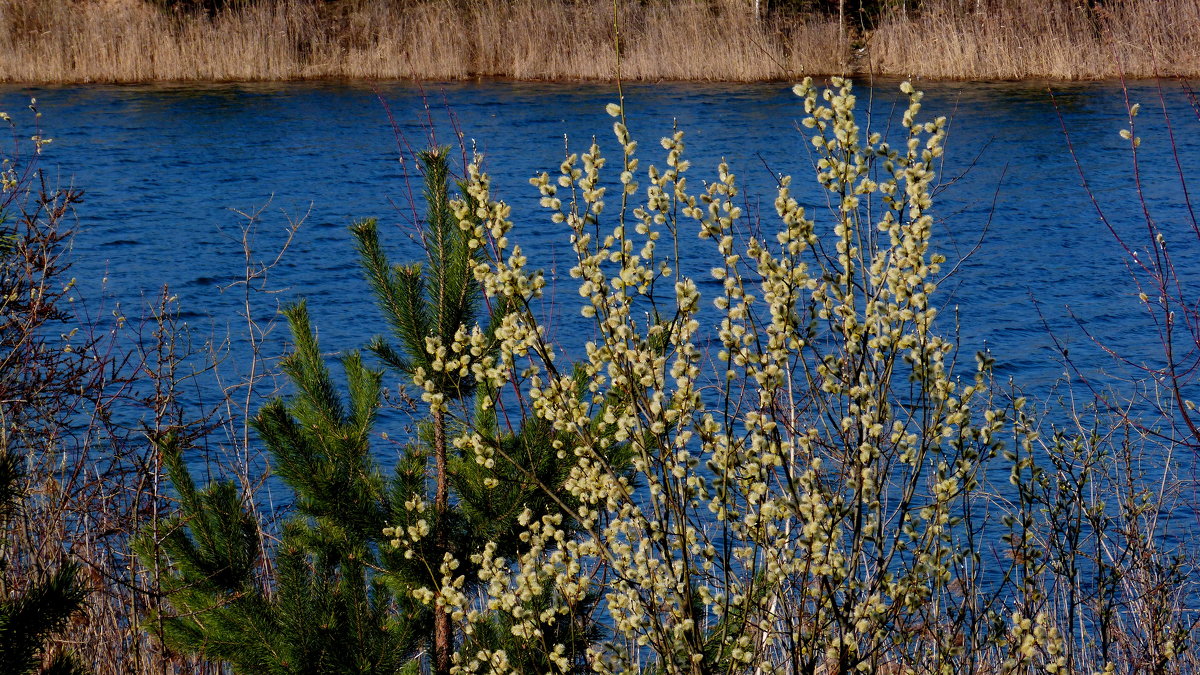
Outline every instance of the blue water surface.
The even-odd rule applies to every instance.
[[[554,175],[566,151],[583,152],[595,136],[616,167],[620,157],[604,105],[617,99],[614,85],[489,81],[439,84],[329,82],[268,84],[0,87],[0,109],[12,112],[23,134],[33,121],[24,106],[36,96],[44,135],[54,139],[44,160],[52,180],[84,190],[72,256],[81,296],[134,317],[146,314],[163,286],[169,287],[197,340],[231,341],[224,367],[234,375],[248,371],[245,338],[243,228],[255,213],[250,262],[273,261],[290,223],[303,221],[289,249],[270,272],[265,292],[250,293],[251,319],[265,327],[281,305],[305,297],[324,348],[332,353],[361,347],[386,328],[362,279],[347,228],[356,218],[377,217],[394,261],[420,258],[413,232],[420,186],[404,151],[430,143],[457,144],[457,134],[485,155],[495,194],[513,205],[514,239],[552,281],[545,316],[552,336],[568,355],[576,354],[592,330],[578,316],[579,299],[567,275],[572,260],[564,226],[552,224],[527,179],[544,170]],[[1118,352],[1135,364],[1156,362],[1162,344],[1131,283],[1129,257],[1098,216],[1096,203],[1135,251],[1148,246],[1128,142],[1117,133],[1128,124],[1125,93],[1119,83],[920,83],[927,94],[923,114],[951,118],[947,158],[940,171],[935,249],[962,263],[942,284],[943,330],[957,330],[969,366],[976,351],[991,351],[999,375],[1040,396],[1062,391],[1063,381],[1115,386],[1137,371],[1111,357]],[[738,174],[747,213],[773,225],[774,173],[794,174],[794,190],[825,228],[831,220],[814,180],[809,144],[797,125],[804,112],[789,84],[659,84],[625,85],[630,130],[641,142],[642,166],[664,162],[657,140],[677,127],[685,131],[695,192],[724,158]],[[1175,155],[1190,179],[1200,164],[1200,121],[1178,82],[1129,84],[1128,98],[1144,103],[1139,125],[1142,187],[1153,216],[1168,234],[1180,275],[1196,283],[1197,238],[1187,211]],[[863,124],[881,130],[897,123],[901,103],[896,81],[860,88]],[[713,253],[711,243],[684,237],[684,257],[703,270]],[[284,330],[269,334],[262,354],[276,357],[284,348]],[[1174,125],[1174,151],[1167,137],[1160,95]],[[216,400],[215,391],[200,387],[196,396]],[[1083,189],[1076,158],[1092,192]]]

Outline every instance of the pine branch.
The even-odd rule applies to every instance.
[[[42,582],[33,584],[24,594],[0,605],[0,675],[21,675],[35,671],[47,640],[65,626],[71,615],[82,607],[87,589],[78,581],[78,566],[69,563],[63,565]]]
[[[73,563],[65,563],[44,579],[33,583],[20,595],[0,600],[0,675],[24,675],[28,673],[85,673],[70,654],[61,651],[54,655],[48,669],[39,669],[49,639],[64,629],[71,616],[82,609],[88,591],[78,577],[78,566]],[[24,491],[23,481],[25,477],[20,458],[6,449],[0,449],[0,529],[7,537],[11,531],[6,522],[11,512],[19,507]],[[7,553],[11,550],[10,542],[0,542],[0,552]],[[9,563],[0,553],[0,573]]]
[[[169,572],[165,588],[172,615],[163,614],[164,640],[176,649],[223,662],[238,674],[365,673],[391,675],[407,663],[415,647],[412,632],[388,618],[396,599],[390,589],[372,578],[378,568],[378,547],[389,508],[382,479],[370,455],[369,436],[379,404],[382,374],[366,367],[356,353],[341,359],[350,388],[348,405],[339,394],[323,358],[303,303],[286,310],[295,346],[284,365],[297,391],[291,398],[272,401],[261,409],[253,424],[272,455],[278,474],[296,494],[296,515],[285,524],[274,564],[274,579],[257,583],[255,526],[232,482],[215,483],[197,491],[178,448],[169,443],[163,450],[169,473],[180,495],[181,512],[168,522],[169,533],[154,545],[148,534],[138,548],[145,559],[159,558]]]
[[[428,365],[423,338],[429,334],[429,320],[426,312],[423,276],[419,266],[390,266],[380,246],[377,223],[374,218],[356,222],[351,228],[369,284],[388,323],[410,356],[406,359],[386,345],[382,338],[377,338],[372,349],[378,353],[386,348],[388,364],[402,372],[411,373],[417,364]]]
[[[300,390],[300,394],[294,398],[289,408],[303,426],[336,427],[344,425],[346,414],[327,367],[320,353],[317,341],[310,324],[306,303],[302,302],[282,310],[289,323],[294,342],[294,351],[283,358],[281,367],[295,386]]]

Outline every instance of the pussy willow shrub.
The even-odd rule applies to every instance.
[[[541,273],[528,268],[505,203],[494,200],[477,160],[468,170],[467,199],[450,205],[474,246],[489,252],[474,270],[487,295],[518,306],[489,334],[477,327],[437,346],[433,368],[468,373],[494,392],[515,379],[537,415],[574,443],[556,441],[559,459],[569,465],[577,535],[567,535],[557,517],[522,518],[525,552],[505,559],[492,543],[466,560],[445,558],[439,587],[419,590],[417,599],[449,608],[465,636],[500,614],[530,649],[564,652],[546,639],[562,612],[597,592],[606,637],[589,648],[587,666],[597,673],[1031,672],[1176,671],[1189,636],[1176,602],[1145,592],[1168,577],[1140,586],[1124,575],[1122,551],[1155,535],[1138,526],[1136,499],[1105,506],[1083,495],[1104,482],[1098,466],[1110,466],[1111,437],[1060,434],[1040,440],[1039,422],[1020,397],[997,397],[983,354],[961,373],[954,340],[938,333],[936,302],[945,258],[934,249],[934,169],[942,154],[947,120],[919,121],[922,95],[905,82],[902,136],[896,143],[859,126],[850,82],[836,78],[822,93],[808,80],[797,86],[816,157],[816,178],[829,197],[829,217],[808,212],[791,193],[791,178],[780,179],[772,233],[765,223],[748,223],[728,165],[701,192],[691,190],[682,132],[662,140],[666,163],[644,171],[620,105],[609,105],[619,150],[617,206],[600,179],[608,164],[597,144],[564,160],[557,177],[535,177],[542,205],[573,243],[581,314],[594,322],[595,336],[576,370],[561,368],[534,309],[546,283]],[[683,268],[680,248],[709,246],[720,291],[706,298]],[[511,653],[482,649],[455,654],[456,673],[514,673]],[[453,443],[484,466],[510,460],[487,436],[467,429]],[[632,481],[605,464],[613,444],[628,444],[637,472]],[[1156,631],[1134,617],[1136,601],[1155,602]],[[1161,573],[1180,570],[1151,546],[1144,557]],[[468,594],[459,569],[476,568],[484,590]],[[985,490],[989,465],[1013,485]],[[564,658],[553,663],[563,673],[579,667]]]

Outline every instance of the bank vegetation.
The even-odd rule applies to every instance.
[[[622,78],[633,80],[749,81],[791,79],[813,74],[847,74],[956,79],[1056,78],[1079,79],[1196,75],[1200,70],[1200,0],[908,0],[902,1],[796,0],[776,2],[744,0],[586,2],[581,0],[234,0],[212,4],[210,0],[0,0],[0,81],[31,83],[187,81],[265,81],[327,78],[448,80],[489,77],[535,80],[606,80],[615,76],[619,48]]]

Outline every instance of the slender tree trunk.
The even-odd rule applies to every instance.
[[[439,408],[434,413],[434,440],[436,460],[436,485],[435,506],[438,522],[436,534],[436,549],[443,554],[448,551],[448,539],[446,529],[446,516],[448,508],[448,497],[447,456],[445,432],[445,412]],[[434,666],[433,671],[435,675],[449,675],[452,666],[453,638],[450,615],[446,610],[434,608]],[[434,562],[440,566],[441,559]]]

